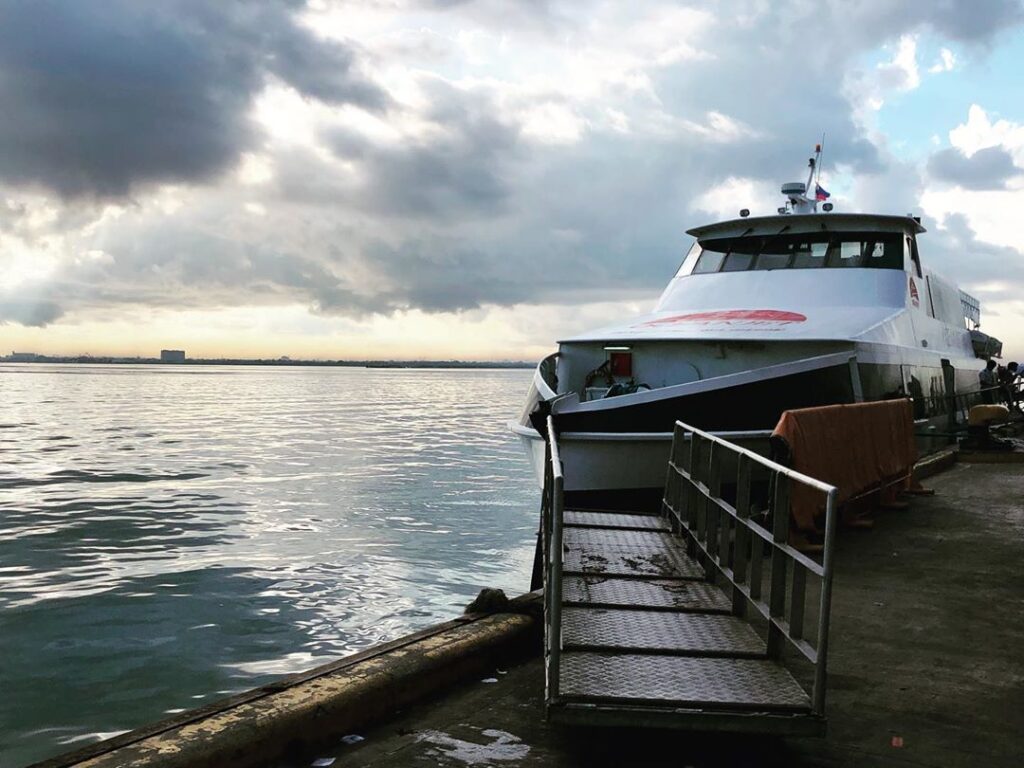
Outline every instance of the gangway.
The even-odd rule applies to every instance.
[[[668,727],[697,730],[812,735],[823,733],[836,489],[679,421],[676,425],[660,515],[564,509],[564,479],[554,419],[548,416],[542,542],[544,559],[546,712],[551,721],[595,725]],[[826,524],[821,563],[788,545],[790,483],[811,487],[822,495]],[[791,655],[810,661],[811,673],[798,680],[791,669]],[[818,615],[805,618],[808,607]]]

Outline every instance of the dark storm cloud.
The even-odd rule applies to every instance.
[[[0,5],[0,100],[5,114],[0,124],[0,180],[16,185],[40,186],[66,197],[89,195],[108,197],[128,195],[136,185],[152,182],[196,182],[211,178],[232,164],[255,137],[245,114],[268,73],[276,75],[311,97],[379,109],[387,101],[385,94],[357,73],[353,51],[339,44],[321,41],[298,25],[288,4],[183,0],[149,3],[115,0],[91,3],[74,0],[13,0]]]
[[[30,298],[16,298],[0,295],[0,325],[11,322],[26,326],[41,327],[53,322],[63,316],[63,310],[56,302],[49,300],[34,300]]]
[[[352,47],[316,38],[303,28],[286,22],[278,31],[267,36],[264,47],[267,53],[266,64],[278,76],[306,95],[330,103],[352,103],[368,109],[379,110],[388,106],[390,99],[382,89],[357,73],[356,51]]]
[[[483,245],[476,247],[447,238],[423,238],[405,243],[397,247],[376,243],[369,245],[365,251],[381,274],[391,276],[389,288],[376,296],[374,311],[381,312],[416,308],[431,312],[448,312],[475,309],[486,303],[509,305],[526,301],[537,296],[535,287],[536,277],[520,269],[515,261],[507,262],[502,251]],[[349,313],[349,308],[343,303],[334,302],[321,305],[324,312]]]
[[[351,189],[349,203],[382,215],[409,217],[427,216],[445,218],[472,213],[478,214],[497,211],[511,192],[510,168],[517,156],[522,156],[518,127],[502,119],[500,110],[488,91],[461,90],[439,80],[428,80],[422,84],[430,104],[419,117],[434,124],[437,130],[421,138],[394,144],[375,143],[350,131],[337,130],[325,137],[339,159],[357,162],[364,170],[362,182]],[[291,184],[300,185],[308,182],[291,174]]]
[[[706,2],[686,3],[687,7],[719,14],[743,17],[755,11],[760,19],[757,28],[761,33],[772,32],[763,43],[792,51],[781,36],[791,34],[806,44],[812,35],[825,31],[841,33],[834,37],[818,34],[817,40],[830,40],[829,55],[842,54],[842,46],[871,44],[873,48],[891,38],[921,27],[929,27],[944,37],[966,43],[985,43],[993,36],[1024,21],[1024,5],[1018,0],[872,0],[793,0],[783,3],[764,4],[710,0]],[[498,27],[506,27],[513,18],[518,24],[560,34],[579,31],[582,4],[568,0],[420,0],[413,4],[430,9],[442,9],[469,15]]]
[[[1011,155],[1003,147],[993,146],[978,151],[968,157],[957,148],[949,148],[933,154],[928,160],[927,169],[930,177],[972,190],[996,190],[1005,189],[1007,181],[1020,174],[1023,170],[1016,166]]]
[[[907,10],[928,21],[935,30],[951,39],[974,43],[985,42],[995,34],[1011,28],[1024,20],[1024,5],[1018,0],[924,0],[915,3],[886,3],[891,6],[905,5]]]
[[[1020,23],[1024,18],[1024,8],[1019,0],[904,0],[898,3],[887,0],[863,0],[853,5],[846,0],[826,0],[822,2],[799,3],[800,13],[808,23],[827,15],[845,34],[836,41],[874,39],[879,41],[927,26],[947,39],[972,44],[986,43],[995,35]],[[780,13],[788,13],[787,9],[780,7]]]

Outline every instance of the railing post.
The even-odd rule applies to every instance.
[[[778,660],[782,659],[785,637],[779,624],[784,618],[786,591],[787,558],[780,545],[787,543],[790,523],[789,492],[789,477],[776,471],[772,518],[772,543],[770,560],[769,585],[769,619],[767,650],[769,657]]]
[[[698,543],[697,536],[697,523],[699,512],[698,507],[701,497],[695,485],[700,482],[700,458],[701,448],[700,437],[695,431],[691,431],[688,455],[688,463],[689,481],[687,485],[686,494],[687,501],[686,506],[685,524],[688,532],[687,539],[687,551],[690,556],[696,556]]]
[[[549,535],[548,520],[550,493],[551,495],[550,445],[545,440],[544,478],[541,498],[540,515],[530,587],[531,591],[543,588],[546,584],[547,554],[547,540]]]
[[[747,552],[750,536],[746,523],[749,519],[751,488],[751,461],[744,453],[738,457],[737,472],[736,501],[737,520],[733,548],[733,558],[732,562],[734,583],[732,591],[732,613],[738,616],[746,616],[746,598],[739,585],[747,582],[748,559]]]
[[[560,683],[560,662],[562,635],[562,583],[563,547],[564,481],[560,456],[553,419],[550,415],[547,422],[551,457],[552,486],[551,511],[551,535],[549,551],[550,566],[549,595],[544,595],[548,598],[549,614],[549,644],[548,697],[549,703],[554,701],[559,697]]]
[[[706,499],[704,504],[705,516],[707,561],[704,565],[706,580],[711,581],[715,580],[715,566],[720,561],[719,542],[719,527],[722,514],[721,508],[714,502],[721,500],[721,451],[718,447],[718,443],[714,442],[709,444],[708,459],[708,477],[707,484],[710,498]]]
[[[552,633],[551,653],[550,700],[558,699],[560,687],[560,661],[562,637],[562,554],[563,478],[555,477],[555,498],[553,511],[552,582],[551,615]]]
[[[827,665],[830,613],[834,562],[834,543],[837,525],[836,516],[836,489],[828,491],[826,505],[825,536],[822,569],[822,582],[819,609],[817,641],[812,708],[816,715],[824,715],[824,708],[827,679]]]
[[[680,425],[675,424],[673,434],[673,438],[666,478],[665,491],[663,502],[663,512],[667,518],[673,531],[678,533],[682,528],[682,518],[684,502],[680,469],[684,467],[683,431]]]
[[[710,463],[713,451],[713,442],[707,441],[707,449],[705,453],[705,440],[695,432],[692,439],[699,444],[699,463],[700,475],[694,477],[707,487],[710,471]],[[695,530],[697,538],[703,547],[706,542],[708,506],[708,500],[706,495],[700,494],[696,511]]]

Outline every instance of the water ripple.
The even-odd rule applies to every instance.
[[[518,446],[505,432],[504,420],[516,413],[530,377],[527,371],[422,371],[410,370],[25,366],[0,366],[5,415],[0,431],[0,655],[5,660],[4,697],[0,697],[0,765],[17,765],[54,754],[80,741],[98,738],[331,659],[453,615],[484,585],[519,591],[527,588],[535,534],[537,494]]]

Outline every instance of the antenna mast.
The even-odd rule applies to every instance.
[[[825,133],[823,132],[821,141],[817,148],[817,173],[815,181],[816,186],[820,183],[821,161],[823,154],[823,149],[825,145]]]
[[[816,176],[820,180],[820,162],[823,150],[824,136],[823,132],[821,143],[815,145],[815,155],[808,160],[809,171],[806,183],[796,182],[784,184],[781,190],[788,200],[786,206],[777,210],[779,214],[793,213],[804,214],[817,212],[817,197],[818,191],[816,187],[812,192],[811,183],[816,183]],[[831,204],[826,203],[825,210],[829,212],[832,208]]]
[[[823,143],[818,143],[815,148],[815,156],[809,159],[809,174],[806,186],[806,194],[810,197],[812,196],[811,183],[816,182],[815,173],[820,179],[820,166],[819,162],[822,153]]]

